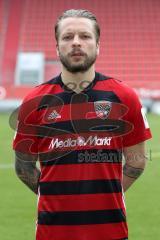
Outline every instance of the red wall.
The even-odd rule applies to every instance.
[[[85,8],[95,13],[100,24],[101,28],[101,40],[100,55],[96,63],[97,70],[109,75],[123,80],[133,87],[155,89],[160,89],[160,27],[160,16],[159,12],[160,6],[160,1],[156,0],[120,0],[99,0],[81,0],[77,1],[69,0],[22,0],[1,0],[0,3],[4,3],[8,2],[8,10],[9,14],[3,54],[0,52],[2,61],[0,77],[1,85],[7,85],[7,89],[11,88],[14,89],[14,73],[17,55],[18,51],[44,51],[46,60],[50,62],[46,64],[45,80],[54,76],[57,72],[57,67],[51,63],[57,60],[53,30],[53,27],[57,18],[64,10],[72,8]],[[8,90],[8,98],[12,91]],[[15,89],[16,93],[19,94]]]

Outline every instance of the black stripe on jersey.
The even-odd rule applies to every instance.
[[[70,152],[64,151],[62,157],[62,152],[55,151],[47,153],[44,153],[39,155],[40,161],[42,166],[48,166],[66,164],[74,164],[95,163],[121,163],[122,161],[122,152],[121,150],[101,149],[87,149],[85,150],[79,150]],[[93,154],[97,157],[93,160],[88,160],[90,159],[86,157],[89,155],[91,155],[91,153],[93,157]]]
[[[121,103],[121,100],[119,98],[114,92],[110,91],[105,91],[97,89],[91,89],[91,91],[88,91],[87,94],[88,98],[88,102],[92,102],[99,101],[103,100],[108,101],[115,103]]]
[[[124,214],[122,209],[114,209],[110,210],[105,210],[85,211],[72,211],[54,212],[40,211],[38,214],[38,224],[47,225],[73,225],[92,224],[99,224],[125,222],[126,218]]]
[[[88,91],[85,91],[78,94],[78,93],[71,92],[73,93],[73,94],[66,92],[64,92],[56,94],[54,95],[57,96],[59,98],[63,99],[65,105],[66,104],[70,104],[85,103],[86,101],[91,102],[99,101],[103,100],[112,102],[116,103],[120,103],[121,102],[119,98],[114,92],[110,91],[106,91],[93,89],[89,89]]]
[[[72,92],[70,93],[66,92],[62,92],[57,94],[51,95],[46,95],[42,96],[42,99],[39,105],[38,110],[40,110],[44,108],[51,107],[63,106],[65,104],[76,104],[88,102],[92,102],[99,101],[103,100],[112,102],[119,103],[121,102],[117,95],[114,92],[110,91],[105,91],[101,90],[91,89],[91,91],[79,93],[80,94]]]
[[[88,119],[90,120],[82,119],[81,121],[81,119],[69,121],[56,122],[48,124],[41,125],[40,127],[37,127],[38,136],[42,138],[48,136],[53,137],[65,134],[76,133],[80,134],[89,132],[92,134],[97,134],[101,132],[109,132],[111,137],[113,134],[114,136],[122,134],[126,129],[128,125],[126,125],[126,122],[121,120],[116,119],[105,119],[95,118],[93,119]]]
[[[120,181],[115,179],[111,179],[113,180],[90,180],[70,181],[65,181],[45,182],[40,182],[40,195],[59,195],[78,194],[87,194],[106,193],[118,193],[122,191],[122,189]]]

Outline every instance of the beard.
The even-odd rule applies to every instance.
[[[87,54],[83,53],[83,57],[85,58],[83,62],[79,63],[71,63],[70,58],[72,55],[72,53],[71,53],[66,56],[64,55],[59,51],[59,57],[62,64],[68,71],[72,73],[76,73],[81,72],[81,73],[86,72],[95,62],[97,57],[96,50],[92,56],[88,56]]]

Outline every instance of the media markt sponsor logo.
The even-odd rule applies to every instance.
[[[69,138],[65,140],[60,140],[57,138],[53,138],[50,143],[49,148],[49,149],[60,148],[70,147],[83,146],[89,145],[90,146],[97,146],[108,145],[108,147],[111,143],[112,137],[97,138],[99,137],[97,136],[89,136],[86,140],[84,137],[80,137],[80,136],[75,139]]]

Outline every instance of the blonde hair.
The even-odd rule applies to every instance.
[[[69,10],[68,10],[64,12],[63,13],[57,20],[56,24],[55,25],[55,37],[57,42],[58,42],[59,34],[59,25],[62,20],[66,18],[73,17],[86,18],[91,20],[92,22],[93,20],[94,26],[96,37],[96,42],[98,42],[100,37],[100,28],[98,24],[97,20],[94,14],[87,10],[81,9],[71,9]]]

